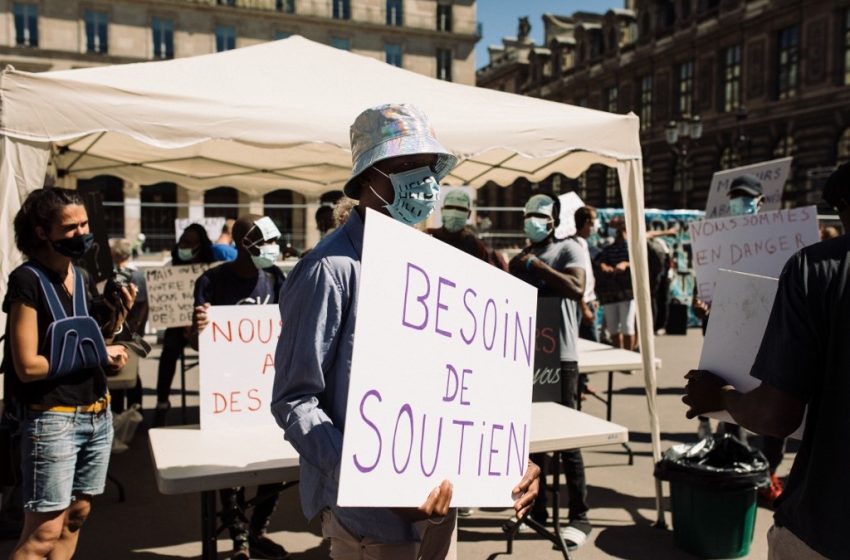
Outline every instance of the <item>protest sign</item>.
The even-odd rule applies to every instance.
[[[716,291],[699,363],[699,369],[707,370],[719,376],[743,393],[749,392],[759,386],[761,382],[749,374],[762,341],[772,308],[778,285],[778,279],[721,269],[718,273]],[[708,416],[729,422],[735,422],[726,411],[711,412]],[[798,429],[792,437],[800,437],[802,431]]]
[[[179,240],[185,228],[194,223],[202,225],[206,231],[211,241],[215,243],[221,234],[223,226],[225,225],[225,218],[221,217],[204,217],[200,218],[179,218],[175,219],[175,239]]]
[[[562,401],[561,384],[561,368],[559,342],[560,327],[562,320],[562,298],[539,298],[537,304],[536,341],[534,359],[534,380],[532,400],[536,402],[558,402]]]
[[[274,355],[281,328],[280,312],[277,305],[233,305],[229,306],[211,306],[208,311],[209,325],[199,334],[200,377],[200,421],[202,430],[236,429],[252,426],[272,426],[276,424],[270,410],[273,383],[275,374]]]
[[[576,193],[572,191],[559,196],[560,206],[559,225],[555,232],[556,238],[564,238],[576,234],[575,217],[576,210],[586,205]]]
[[[792,158],[788,157],[717,172],[712,177],[707,200],[706,213],[706,218],[712,218],[728,216],[729,212],[727,192],[735,179],[743,175],[749,175],[758,180],[761,184],[765,199],[762,211],[778,210],[781,206],[782,195],[786,181],[789,175]]]
[[[444,478],[454,483],[453,506],[507,507],[512,504],[511,491],[525,472],[530,441],[536,290],[531,286],[467,254],[370,210],[366,218],[355,335],[340,472],[339,506],[419,506]]]
[[[771,277],[778,277],[786,261],[800,249],[819,240],[816,206],[808,206],[794,209],[697,221],[690,224],[693,258],[699,297],[706,302],[712,302],[715,281],[718,269],[723,268]]]
[[[173,327],[188,326],[192,324],[194,304],[194,285],[197,278],[209,268],[209,264],[192,264],[146,269],[145,274],[148,293],[149,317],[149,324],[154,329],[161,329]]]

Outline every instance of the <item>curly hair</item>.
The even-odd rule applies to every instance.
[[[82,197],[77,191],[62,188],[46,187],[31,192],[24,201],[14,219],[15,242],[18,249],[26,256],[30,258],[47,244],[46,240],[39,239],[35,232],[36,227],[41,227],[45,232],[49,232],[59,216],[63,208],[70,205],[76,205],[85,206]]]

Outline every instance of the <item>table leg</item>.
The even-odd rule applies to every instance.
[[[186,389],[186,368],[185,353],[181,351],[180,359],[181,367],[181,414],[182,424],[185,425],[188,423],[187,416]]]
[[[565,560],[570,560],[570,556],[568,548],[561,534],[560,519],[560,466],[561,460],[560,451],[553,454],[554,463],[553,470],[553,483],[552,485],[553,497],[552,501],[553,505],[553,519],[555,544],[562,552]]]
[[[217,555],[216,513],[216,498],[215,491],[203,491],[201,494],[201,520],[202,542],[202,560],[217,560]]]
[[[606,410],[606,418],[609,422],[612,421],[612,408],[613,386],[613,378],[614,372],[609,370],[608,375],[608,380]]]

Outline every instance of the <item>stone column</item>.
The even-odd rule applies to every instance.
[[[141,205],[140,194],[141,188],[140,184],[125,180],[123,185],[124,205],[124,237],[132,242],[136,240],[141,230]]]
[[[239,196],[240,214],[245,213],[260,215],[264,215],[264,199],[263,195],[250,195],[239,191]],[[246,206],[248,210],[245,210]]]
[[[188,199],[188,218],[195,220],[199,220],[205,217],[204,208],[204,193],[201,191],[187,191]]]
[[[312,248],[320,241],[320,234],[315,222],[315,214],[320,206],[320,197],[316,196],[305,196],[305,200],[306,208],[304,214],[303,228],[305,243],[303,248]],[[296,220],[293,220],[294,227]],[[295,215],[295,210],[292,215]]]

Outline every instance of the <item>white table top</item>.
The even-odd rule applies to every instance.
[[[284,440],[282,431],[276,426],[228,431],[203,432],[196,426],[149,429],[149,441],[158,488],[162,494],[184,494],[237,486],[247,486],[293,480],[298,477],[298,455],[289,443]],[[555,403],[532,403],[531,452],[545,452],[627,442],[628,436],[626,428]]]
[[[578,364],[580,373],[595,373],[612,371],[627,372],[634,370],[643,370],[642,357],[640,353],[582,339],[578,339],[578,346],[579,355]],[[656,367],[661,367],[662,363],[660,359],[656,358]]]

